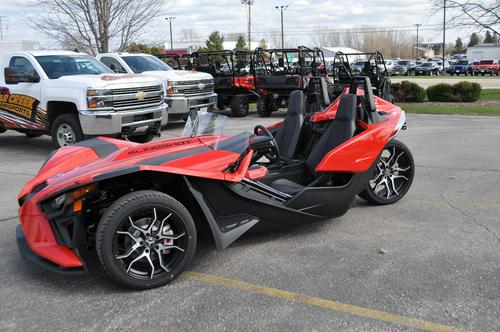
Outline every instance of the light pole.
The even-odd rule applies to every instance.
[[[443,13],[443,40],[442,48],[443,50],[442,61],[443,73],[445,69],[445,45],[446,41],[445,37],[446,25],[446,0],[444,0]]]
[[[248,20],[247,24],[248,36],[248,47],[250,51],[251,49],[251,7],[254,3],[254,0],[241,0],[241,4],[246,5],[248,5]]]
[[[176,17],[166,17],[165,20],[167,20],[169,22],[170,32],[170,47],[171,53],[173,50],[173,43],[172,26],[172,21],[175,20]]]
[[[283,18],[283,11],[287,9],[289,5],[288,4],[286,5],[276,6],[274,7],[278,10],[280,10],[281,16],[281,33],[282,45],[282,49],[284,49],[284,35]]]
[[[418,60],[419,56],[419,27],[423,25],[421,24],[417,24],[419,23],[413,25],[416,27],[417,31],[417,35],[416,50],[416,60]]]

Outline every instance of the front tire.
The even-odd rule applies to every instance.
[[[404,197],[410,188],[414,177],[415,166],[413,157],[411,152],[407,146],[398,140],[394,139],[387,143],[378,159],[373,176],[370,180],[366,189],[359,194],[359,197],[371,203],[379,205],[385,205],[394,203]]]
[[[57,148],[64,146],[70,145],[84,139],[84,135],[81,128],[79,121],[76,115],[72,114],[63,114],[56,117],[51,126],[51,135],[53,143]]]
[[[195,251],[197,239],[196,230],[192,217],[184,206],[178,201],[169,195],[156,191],[145,190],[130,193],[118,199],[104,213],[97,228],[96,247],[99,258],[106,272],[114,279],[123,285],[136,289],[146,289],[158,287],[168,284],[179,276],[190,263]]]
[[[236,95],[232,97],[231,102],[231,111],[233,116],[238,117],[244,117],[248,114],[249,110],[249,102],[247,96],[241,95]]]

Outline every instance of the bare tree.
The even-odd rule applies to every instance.
[[[182,41],[186,42],[199,41],[201,38],[199,34],[195,31],[192,29],[182,29],[181,34],[182,32]]]
[[[42,31],[62,45],[73,45],[80,50],[93,54],[108,52],[112,46],[119,51],[124,50],[137,34],[154,19],[161,15],[165,0],[37,0],[36,4],[42,14],[32,22],[33,27]]]
[[[340,33],[332,29],[325,27],[320,27],[310,35],[310,39],[313,45],[320,47],[324,47],[339,46],[341,43],[342,38]]]
[[[500,34],[500,0],[484,0],[468,1],[446,0],[446,7],[450,10],[451,14],[450,18],[447,23],[452,24],[455,26],[464,26],[479,27],[480,29],[489,30],[497,35]],[[442,9],[444,5],[444,1],[434,0],[435,4],[438,9]]]

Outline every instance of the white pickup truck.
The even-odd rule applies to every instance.
[[[217,103],[217,95],[214,91],[214,81],[212,75],[202,72],[178,70],[174,70],[161,60],[154,56],[149,54],[129,53],[124,52],[120,53],[107,53],[97,55],[97,58],[116,73],[143,75],[158,78],[166,85],[166,100],[169,106],[169,118],[173,120],[186,119],[191,110],[204,110],[213,109]]]
[[[160,80],[150,77],[116,74],[93,57],[85,54],[65,51],[28,51],[9,54],[1,64],[0,81],[0,133],[10,128],[31,137],[50,134],[56,146],[68,145],[84,139],[87,136],[103,135],[127,138],[137,142],[147,142],[157,135],[161,127],[166,125],[168,120],[168,108],[165,102],[165,87]]]

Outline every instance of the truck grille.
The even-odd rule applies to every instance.
[[[177,82],[176,85],[179,94],[189,95],[188,96],[210,93],[214,91],[214,83],[212,79],[206,79],[204,80],[199,80],[185,81]]]
[[[163,100],[164,95],[162,85],[156,85],[154,86],[137,87],[114,89],[111,90],[112,98],[112,106],[116,111],[158,106]]]

